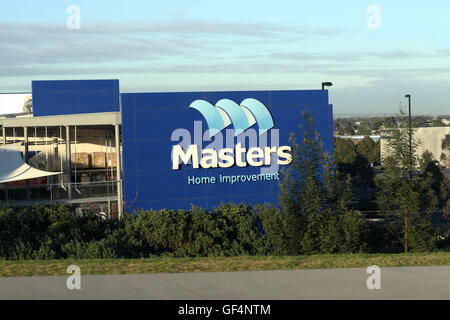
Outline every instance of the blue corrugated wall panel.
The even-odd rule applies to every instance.
[[[288,145],[288,139],[291,133],[300,134],[299,126],[302,122],[301,112],[307,109],[311,111],[315,120],[317,129],[323,139],[325,152],[333,153],[332,118],[332,107],[328,102],[328,90],[302,90],[298,91],[260,91],[153,93],[134,93],[122,94],[122,121],[125,210],[132,211],[137,209],[190,208],[192,204],[209,209],[223,202],[231,201],[235,202],[258,203],[269,202],[278,203],[278,181],[254,181],[250,182],[205,184],[194,185],[186,183],[189,176],[200,177],[226,175],[248,175],[261,173],[259,167],[242,167],[199,169],[194,169],[190,166],[185,166],[180,170],[172,170],[171,149],[177,142],[171,141],[171,133],[178,128],[187,129],[194,137],[194,121],[201,121],[203,130],[207,129],[206,121],[198,111],[188,107],[196,99],[206,100],[214,105],[218,100],[226,98],[238,103],[247,98],[257,99],[267,107],[274,119],[274,129],[279,129],[280,137],[280,145]],[[203,147],[211,142],[203,142]]]
[[[120,112],[119,99],[119,80],[58,80],[56,81],[32,81],[32,89],[33,111],[34,116],[64,115],[86,113],[111,112]]]

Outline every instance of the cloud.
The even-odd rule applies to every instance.
[[[326,48],[322,51],[311,45],[318,41],[329,42],[353,36],[349,31],[335,28],[316,28],[270,23],[247,23],[195,20],[181,16],[170,21],[158,23],[138,22],[134,23],[82,24],[82,30],[69,30],[63,25],[36,23],[0,23],[0,79],[5,82],[12,77],[40,78],[49,76],[92,75],[117,76],[121,74],[203,73],[218,74],[322,74],[340,76],[356,76],[374,80],[390,77],[416,77],[426,75],[449,75],[449,68],[424,63],[429,60],[450,58],[450,50],[444,49],[419,52],[400,50],[344,50],[338,51]]]
[[[353,45],[346,48],[345,43],[351,37],[356,43],[359,38],[347,30],[330,28],[318,28],[270,23],[244,23],[198,20],[188,19],[183,14],[168,22],[158,23],[139,22],[133,23],[83,24],[81,30],[69,30],[63,25],[37,23],[0,23],[0,86],[6,91],[25,90],[32,79],[105,78],[126,79],[121,87],[154,91],[155,87],[170,91],[185,89],[207,90],[276,88],[280,89],[305,87],[312,87],[324,80],[332,80],[335,85],[329,92],[337,113],[345,113],[364,108],[363,112],[397,112],[398,100],[407,92],[414,93],[416,110],[433,113],[442,113],[449,108],[446,97],[450,80],[450,49],[397,50]],[[145,82],[150,76],[152,81]]]
[[[413,115],[427,114],[432,115],[436,115],[449,114],[450,104],[448,101],[448,89],[450,85],[450,79],[444,80],[422,80],[405,77],[402,79],[387,79],[371,81],[369,86],[356,88],[340,88],[337,86],[330,91],[330,98],[334,106],[334,114],[340,114],[355,113],[355,111],[360,114],[395,114],[399,112],[399,103],[402,102],[405,108],[405,101],[404,95],[408,93],[412,95],[412,111]]]
[[[222,64],[227,60],[231,60],[244,54],[250,54],[255,48],[259,50],[309,37],[335,37],[344,31],[336,29],[321,29],[265,23],[230,23],[211,21],[181,19],[165,23],[118,23],[87,25],[83,24],[81,30],[69,30],[63,25],[48,24],[0,23],[0,65],[2,76],[45,75],[78,70],[94,69],[108,71],[115,66],[131,72],[142,70],[140,65],[147,65],[144,69],[162,72],[171,70],[173,65],[191,65],[203,60],[207,65],[217,63]]]

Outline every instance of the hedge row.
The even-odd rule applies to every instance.
[[[71,208],[65,205],[21,207],[0,207],[0,258],[9,260],[72,258],[79,259],[102,258],[134,258],[167,255],[174,256],[218,256],[290,254],[284,246],[289,236],[286,232],[286,224],[279,209],[266,205],[250,206],[243,204],[221,204],[210,212],[196,207],[189,210],[172,210],[144,211],[133,214],[125,214],[120,222],[103,220],[93,214],[78,216],[73,215]],[[302,253],[365,252],[379,252],[400,251],[402,247],[396,247],[382,225],[369,224],[358,211],[350,215],[329,217],[328,222],[321,229],[311,230],[312,251]]]

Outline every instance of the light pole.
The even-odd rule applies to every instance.
[[[330,82],[322,82],[322,90],[325,90],[325,87],[331,87],[333,84]]]
[[[409,118],[409,170],[410,180],[412,177],[412,128],[411,109],[411,96],[412,95],[408,94],[404,96],[407,98],[408,98]]]

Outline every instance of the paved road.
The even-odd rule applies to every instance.
[[[301,270],[241,272],[164,274],[81,276],[81,290],[68,290],[66,286],[67,276],[37,277],[0,277],[0,299],[194,299],[357,299],[441,299],[450,300],[450,266],[442,267],[402,267],[381,269],[381,290],[368,290],[365,282],[369,276],[364,269],[347,269]]]

